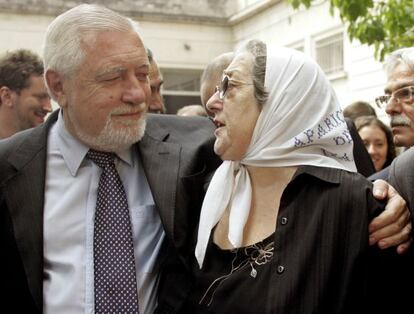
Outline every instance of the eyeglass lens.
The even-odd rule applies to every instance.
[[[229,79],[227,75],[225,75],[222,80],[221,83],[220,87],[220,91],[219,95],[220,99],[223,99],[227,91],[228,86],[229,82]]]
[[[413,96],[413,91],[414,87],[412,86],[407,86],[409,87],[404,87],[396,91],[390,95],[384,95],[377,98],[376,97],[376,102],[379,107],[381,108],[385,108],[392,100],[393,99],[397,101],[404,101],[411,100]]]
[[[411,98],[413,93],[412,92],[412,88],[414,87],[406,87],[398,90],[394,93],[393,97],[402,100],[407,100]]]

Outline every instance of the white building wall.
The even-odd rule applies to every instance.
[[[228,51],[232,49],[232,30],[227,27],[189,24],[150,22],[140,22],[141,31],[146,44],[153,49],[155,56],[161,67],[178,68],[203,69],[206,63],[219,54]],[[0,35],[3,39],[0,43],[0,53],[10,50],[21,48],[27,48],[41,54],[43,38],[47,27],[54,17],[37,15],[21,15],[0,13]]]
[[[217,26],[188,24],[149,22],[144,21],[140,23],[145,43],[154,51],[155,58],[160,65],[165,68],[196,69],[203,69],[208,62],[216,56],[232,49],[233,39],[232,31],[229,27]]]
[[[159,21],[155,22],[145,21],[140,21],[143,36],[146,43],[154,52],[156,58],[162,69],[182,69],[201,70],[213,58],[223,52],[230,51],[243,41],[254,38],[289,46],[303,42],[305,52],[313,55],[313,40],[330,32],[343,31],[345,35],[344,44],[344,56],[345,76],[331,80],[338,95],[342,108],[356,100],[365,100],[374,105],[373,99],[382,92],[385,81],[382,65],[373,59],[373,49],[361,45],[357,42],[350,42],[345,29],[338,17],[332,17],[329,13],[329,3],[325,1],[312,7],[308,10],[303,9],[296,11],[283,1],[271,0],[238,0],[240,11],[234,15],[229,17],[227,26]],[[40,54],[44,33],[49,23],[53,20],[53,16],[13,14],[0,13],[0,35],[3,39],[0,43],[0,53],[17,48],[26,48],[31,49]],[[384,116],[384,112],[378,112],[380,116]],[[261,9],[260,3],[265,4]]]
[[[292,47],[304,42],[304,51],[312,56],[314,52],[313,39],[343,30],[344,36],[344,59],[345,75],[331,80],[343,108],[356,100],[368,101],[375,107],[374,98],[381,94],[385,81],[381,63],[373,59],[373,50],[365,45],[363,47],[357,40],[351,43],[345,29],[338,16],[332,17],[329,12],[329,2],[323,2],[308,9],[295,10],[284,1],[280,1],[264,11],[245,19],[241,18],[233,25],[235,47],[245,40],[253,38]],[[383,111],[377,114],[384,115]]]
[[[0,13],[0,38],[3,38],[0,42],[0,54],[1,54],[7,51],[22,48],[29,49],[39,54],[42,52],[42,44],[45,32],[48,25],[53,19],[54,17],[37,15],[23,15]]]

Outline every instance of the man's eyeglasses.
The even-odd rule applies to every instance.
[[[414,93],[414,86],[408,86],[399,89],[395,91],[390,95],[385,95],[377,97],[375,100],[376,103],[379,108],[384,108],[393,100],[399,102],[405,102],[414,101],[413,97]]]
[[[237,85],[253,85],[253,83],[247,83],[235,80],[231,80],[228,75],[224,75],[220,84],[221,85],[216,86],[215,89],[215,93],[218,92],[219,92],[219,99],[222,100],[223,100],[225,96],[229,86],[229,82],[230,80],[236,82]]]

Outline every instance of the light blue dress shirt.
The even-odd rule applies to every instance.
[[[93,239],[94,219],[98,185],[101,169],[85,157],[89,148],[75,138],[66,130],[61,111],[57,121],[50,130],[48,142],[44,212],[44,313],[54,314],[94,313]],[[133,148],[125,151],[117,152],[119,158],[116,162],[116,166],[126,191],[130,212],[133,231],[140,313],[152,313],[156,305],[156,291],[158,283],[158,270],[157,259],[164,236],[162,225],[144,172],[137,151]]]

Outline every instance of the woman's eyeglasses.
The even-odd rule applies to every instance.
[[[391,101],[404,102],[414,101],[413,97],[414,93],[414,86],[408,86],[399,89],[395,91],[390,95],[383,95],[376,98],[375,101],[378,107],[381,108],[385,108]]]
[[[230,80],[236,82],[236,85],[253,85],[253,83],[247,83],[230,79],[228,75],[224,75],[220,84],[221,85],[216,86],[215,89],[215,93],[218,92],[219,92],[219,99],[222,100],[223,100],[227,92],[229,85]]]

